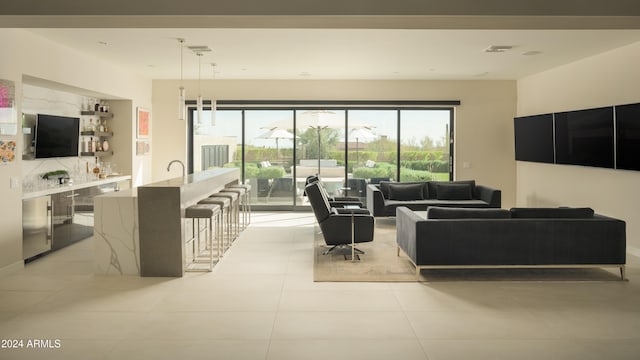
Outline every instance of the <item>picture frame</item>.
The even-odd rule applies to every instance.
[[[137,139],[143,139],[148,138],[150,134],[150,124],[151,120],[150,115],[150,111],[147,109],[138,106],[137,111]]]
[[[15,97],[15,86],[14,82],[10,80],[0,79],[0,135],[7,135],[12,136],[17,134],[18,123],[16,114]]]

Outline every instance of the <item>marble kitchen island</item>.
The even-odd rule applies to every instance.
[[[231,184],[239,184],[240,170],[235,168],[211,169],[198,173],[149,184],[127,191],[95,197],[95,230],[96,265],[95,270],[97,274],[156,276],[161,277],[181,277],[184,272],[184,225],[182,220],[185,208]]]

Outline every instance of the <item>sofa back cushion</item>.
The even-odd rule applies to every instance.
[[[422,187],[422,199],[428,199],[428,190],[426,182],[406,182],[398,183],[400,182],[383,181],[379,181],[379,188],[383,195],[384,199],[390,199],[390,186],[395,185],[411,185],[420,184]],[[418,200],[416,199],[410,199],[413,200]],[[394,200],[399,200],[398,198]]]
[[[436,197],[439,200],[469,200],[473,199],[472,191],[470,184],[455,184],[457,183],[447,184],[443,183],[435,185],[437,190]]]
[[[400,200],[404,201],[419,200],[423,200],[423,183],[390,183],[388,187],[389,189],[389,200]]]
[[[512,218],[593,218],[594,214],[594,210],[591,208],[574,208],[562,207],[560,208],[511,208],[510,210]]]
[[[427,181],[428,195],[428,199],[438,199],[437,184],[466,184],[470,185],[472,197],[475,197],[475,180],[462,180],[458,181]]]
[[[384,198],[387,199],[389,198],[389,185],[392,183],[389,181],[381,181],[378,186]]]
[[[482,208],[459,208],[437,207],[428,207],[426,219],[505,219],[511,218],[511,214],[509,210],[504,209]]]

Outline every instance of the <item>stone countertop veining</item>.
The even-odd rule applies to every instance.
[[[36,198],[42,196],[50,195],[63,192],[81,189],[124,181],[131,180],[131,175],[126,175],[124,176],[116,176],[90,181],[80,183],[68,184],[63,184],[48,188],[29,192],[24,192],[22,198],[23,200]]]

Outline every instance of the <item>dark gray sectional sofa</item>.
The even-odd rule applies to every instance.
[[[421,269],[432,268],[509,267],[616,267],[620,269],[621,277],[625,280],[626,246],[626,225],[624,221],[596,214],[589,208],[514,208],[510,210],[500,209],[463,209],[432,207],[426,212],[417,212],[405,207],[398,207],[396,216],[398,255],[402,249],[414,264],[418,275]]]
[[[373,216],[395,216],[397,207],[406,207],[418,211],[426,211],[429,206],[477,208],[501,208],[501,191],[482,185],[476,185],[475,180],[464,180],[462,181],[438,181],[416,182],[382,182],[378,184],[371,184],[367,186],[367,207]]]

